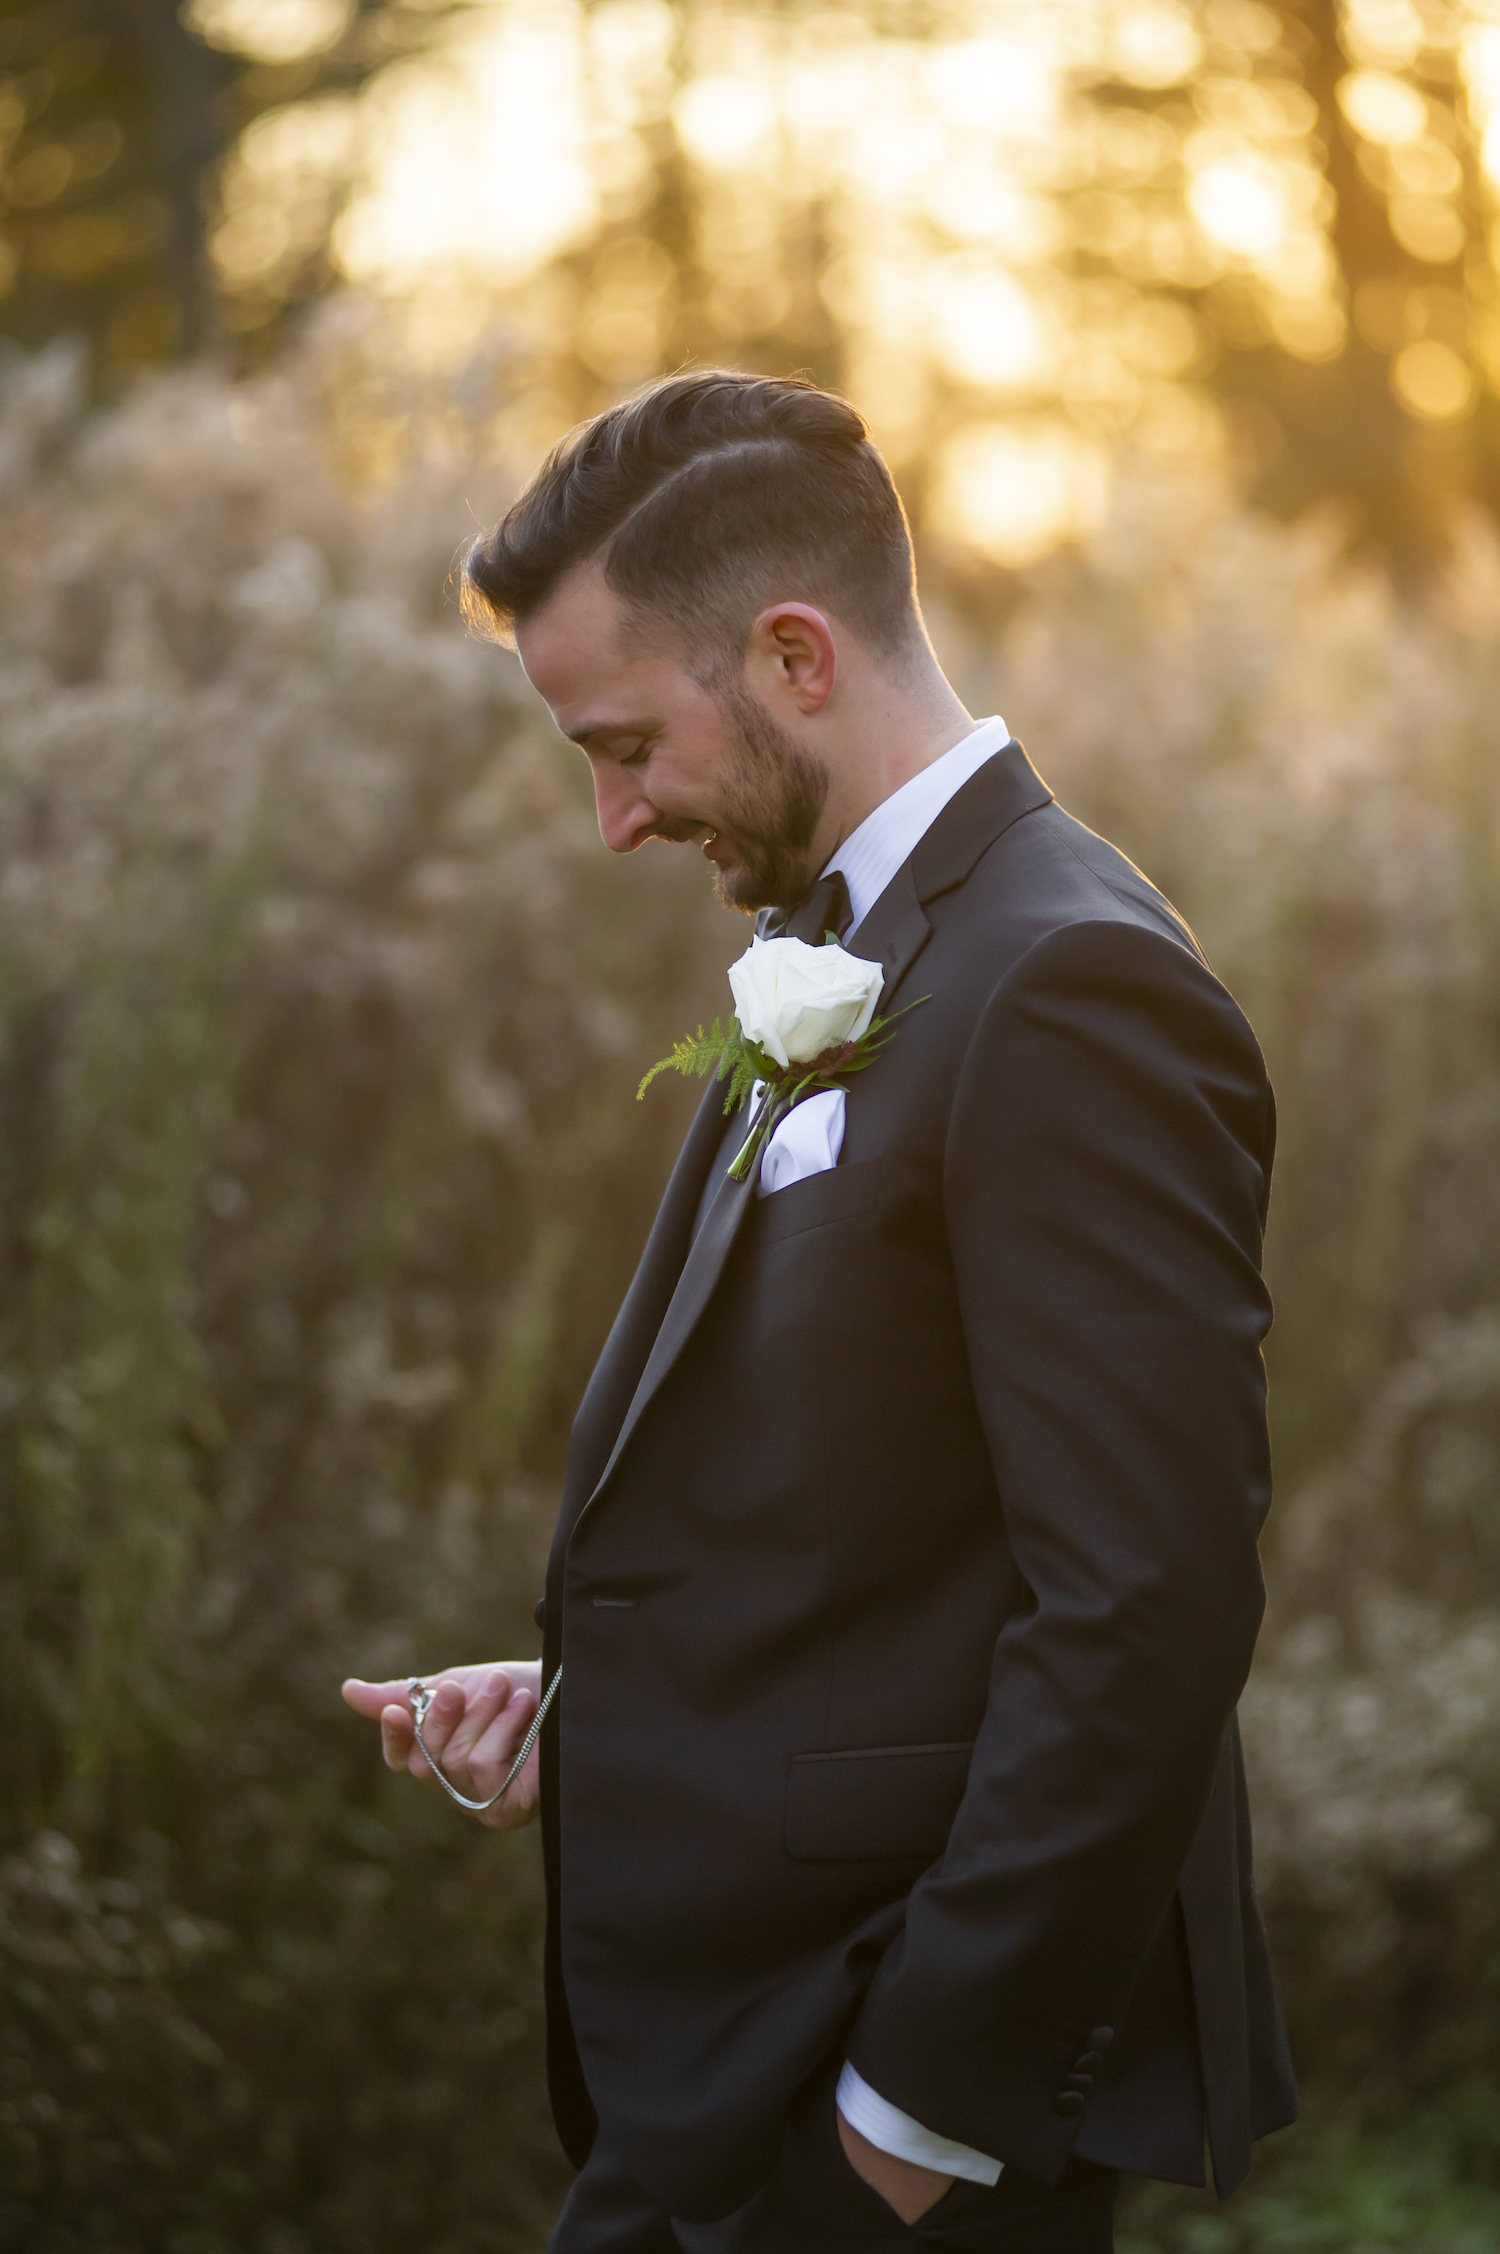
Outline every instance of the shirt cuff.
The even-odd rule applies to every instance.
[[[903,2160],[940,2173],[989,2186],[998,2182],[1003,2164],[991,2157],[932,2132],[876,2094],[849,2062],[844,2063],[837,2087],[836,2103],[846,2122],[877,2148]]]

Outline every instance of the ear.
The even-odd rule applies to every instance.
[[[822,711],[832,693],[837,673],[837,653],[834,635],[827,618],[811,605],[787,601],[767,607],[752,626],[746,664],[772,698],[788,696],[798,712],[807,716]]]

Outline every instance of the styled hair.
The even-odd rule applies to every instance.
[[[862,417],[847,401],[801,377],[775,378],[714,370],[668,377],[579,426],[561,441],[495,529],[474,541],[463,564],[461,594],[465,618],[478,630],[505,642],[575,565],[599,555],[607,584],[625,599],[643,629],[663,626],[695,674],[714,679],[740,666],[756,614],[775,599],[803,600],[828,609],[875,653],[900,658],[923,643],[909,530],[901,502]]]

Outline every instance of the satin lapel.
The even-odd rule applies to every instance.
[[[876,1015],[887,1014],[902,980],[929,938],[931,928],[918,895],[910,860],[899,869],[860,926],[850,934],[846,943],[851,953],[861,960],[881,963],[884,973],[884,984]]]
[[[634,1277],[586,1389],[574,1423],[562,1512],[565,1520],[577,1511],[592,1493],[625,1416],[683,1270],[692,1225],[708,1169],[724,1138],[723,1089],[715,1082],[705,1093],[677,1160]]]
[[[1022,745],[1013,737],[957,792],[916,847],[910,862],[916,895],[924,904],[963,883],[988,847],[1020,818],[1049,804],[1054,796],[1033,768]]]
[[[1014,821],[1048,803],[1052,795],[1031,766],[1020,743],[1012,738],[955,794],[845,944],[859,958],[882,962],[885,978],[878,1014],[887,1014],[895,1003],[897,992],[931,933],[924,904],[962,882],[985,850]]]
[[[677,1285],[604,1469],[593,1489],[587,1509],[606,1484],[639,1419],[677,1359],[715,1289],[755,1191],[755,1175],[742,1184],[731,1181],[725,1173],[684,1262]],[[931,933],[908,863],[899,872],[848,943],[852,951],[870,961],[880,960],[886,974],[880,1010],[884,1010]]]
[[[684,1262],[675,1289],[607,1461],[584,1509],[590,1508],[606,1484],[641,1415],[671,1369],[711,1297],[755,1193],[759,1160],[747,1180],[735,1182],[725,1173]]]

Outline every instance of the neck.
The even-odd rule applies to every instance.
[[[839,727],[820,747],[831,777],[829,793],[812,844],[810,861],[818,869],[885,799],[963,740],[975,726],[970,715],[934,662],[915,682],[899,681],[872,669],[839,714]]]

